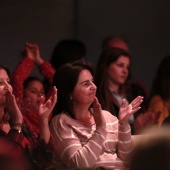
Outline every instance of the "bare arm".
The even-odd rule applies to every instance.
[[[45,104],[41,103],[39,108],[40,126],[40,138],[44,140],[46,144],[47,142],[48,144],[50,137],[49,122],[48,123],[49,118],[48,120],[50,114],[52,111],[56,103],[57,99],[57,91],[56,87],[53,87],[53,93],[51,97],[49,98]]]

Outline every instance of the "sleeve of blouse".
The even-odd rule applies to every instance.
[[[21,132],[18,132],[18,130],[12,129],[11,129],[8,134],[7,137],[9,139],[14,142],[18,144],[23,148],[25,148],[26,144],[28,144],[28,141]]]
[[[53,89],[52,87],[53,79],[55,72],[55,70],[49,62],[43,62],[40,66],[39,64],[39,69],[41,73],[47,81],[49,84],[48,90],[46,95],[46,99],[48,99],[52,94]],[[51,114],[50,116],[49,120],[51,118]]]
[[[41,73],[47,81],[49,84],[49,85],[46,95],[46,100],[48,100],[48,98],[52,95],[53,89],[52,85],[53,81],[54,73],[55,75],[55,70],[49,62],[43,62],[43,63],[39,65],[39,69]],[[50,120],[52,116],[52,112],[49,117],[49,121]]]
[[[14,71],[12,77],[12,82],[13,92],[16,98],[20,100],[24,99],[23,98],[23,94],[24,90],[23,85],[24,81],[30,76],[32,69],[33,71],[34,64],[33,60],[28,57],[24,57],[20,62],[19,64]]]
[[[25,121],[23,123],[24,125],[22,129],[23,131],[24,136],[26,137],[29,142],[29,146],[31,147],[28,147],[30,155],[32,159],[39,168],[40,166],[40,169],[44,169],[50,166],[52,162],[53,158],[54,150],[54,142],[52,136],[50,136],[50,139],[48,143],[47,144],[41,139],[40,138],[32,129],[30,125]]]
[[[123,161],[126,166],[127,166],[130,160],[128,159],[130,159],[130,155],[133,149],[134,145],[131,139],[131,132],[130,125],[128,124],[124,125],[120,125],[119,123],[118,128],[118,145],[117,154],[119,158]]]
[[[42,140],[38,138],[37,144],[34,145],[34,150],[35,158],[38,165],[39,163],[40,168],[42,165],[42,168],[46,168],[50,166],[52,163],[54,152],[55,149],[54,146],[53,138],[51,136],[50,139],[47,145],[43,140]]]
[[[43,62],[39,67],[41,73],[48,81],[52,86],[53,79],[54,73],[55,75],[55,70],[49,62]]]
[[[91,138],[90,137],[88,141],[86,144],[82,145],[79,138],[72,128],[75,125],[70,125],[66,123],[68,121],[60,121],[60,119],[52,119],[50,126],[52,134],[54,138],[54,142],[56,147],[56,152],[59,157],[65,165],[69,168],[79,168],[92,167],[98,158],[101,152],[104,140],[105,140],[107,132],[103,129],[102,128],[95,131]],[[65,122],[65,124],[62,123]]]
[[[11,129],[7,135],[6,137],[5,146],[4,146],[6,150],[7,154],[9,151],[9,155],[13,157],[15,159],[20,159],[23,154],[24,149],[26,146],[28,142],[26,138],[22,135],[24,134],[18,132],[18,130],[12,129]]]

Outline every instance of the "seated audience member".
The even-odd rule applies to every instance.
[[[131,92],[133,95],[135,97],[139,95],[143,96],[145,100],[143,102],[141,106],[142,107],[142,111],[145,111],[147,108],[147,100],[149,96],[149,94],[142,82],[136,77],[133,74],[130,68],[129,72],[128,81],[127,81],[131,90]],[[122,49],[128,52],[129,54],[130,52],[128,42],[128,40],[122,36],[109,36],[105,38],[102,43],[102,48],[103,50],[107,48],[112,48],[110,47],[118,48]]]
[[[130,54],[126,51],[119,48],[106,48],[101,54],[98,60],[98,62],[96,68],[95,79],[95,83],[98,88],[97,89],[97,96],[101,105],[103,109],[107,110],[113,114],[114,116],[118,117],[118,114],[121,103],[123,98],[126,98],[127,102],[127,103],[132,101],[135,97],[132,91],[131,87],[129,87],[128,80],[129,70],[131,66],[131,58]],[[131,117],[130,116],[129,123],[131,124],[132,130],[132,134],[134,134],[134,127],[133,129],[134,120],[137,116],[140,113],[145,111],[141,110],[143,111],[139,112]]]
[[[26,43],[25,48],[25,55],[20,62],[14,71],[13,75],[12,76],[12,82],[13,92],[16,98],[21,110],[24,117],[30,125],[36,134],[39,135],[40,129],[40,124],[39,117],[37,113],[38,112],[39,104],[41,100],[41,96],[43,96],[44,101],[48,99],[48,98],[51,94],[52,90],[52,86],[53,76],[55,72],[55,70],[51,65],[50,63],[46,62],[42,59],[40,55],[38,46],[35,44]],[[31,71],[32,71],[34,67],[34,63],[37,65],[42,75],[47,79],[48,79],[50,86],[48,90],[45,95],[45,93],[44,86],[42,81],[39,78],[31,76]],[[52,115],[50,115],[49,120],[51,116]]]
[[[73,62],[79,60],[83,60],[81,61],[87,62],[85,61],[86,51],[86,47],[84,43],[79,40],[73,39],[64,39],[60,41],[59,41],[54,48],[53,52],[52,53],[50,60],[50,62],[54,69],[57,70],[60,66],[69,62]],[[51,86],[51,81],[49,85],[49,81],[46,77],[44,80],[45,89],[49,89]]]
[[[55,87],[53,89],[52,96],[48,99],[46,103],[43,104],[44,98],[43,96],[40,97],[39,106],[37,113],[39,118],[40,124],[40,128],[39,126],[40,131],[39,136],[33,131],[31,126],[23,117],[20,110],[17,105],[15,98],[12,91],[12,87],[10,84],[10,79],[8,70],[4,66],[0,66],[0,123],[0,134],[1,138],[0,160],[1,164],[4,168],[4,170],[17,168],[19,170],[43,170],[52,164],[51,163],[53,157],[53,153],[54,147],[53,143],[49,143],[50,137],[50,133],[48,125],[48,118],[56,102],[57,96],[57,91]],[[9,161],[8,166],[6,163]],[[5,140],[4,145],[2,144]]]
[[[160,127],[165,118],[169,116],[170,114],[170,77],[170,55],[163,58],[163,59],[160,64],[157,70],[155,79],[154,80],[152,84],[150,100],[149,101],[149,107],[151,111],[155,112],[159,112],[161,113],[159,118],[157,122],[157,123]]]
[[[69,62],[73,62],[79,60],[85,61],[86,51],[86,47],[81,41],[74,39],[65,39],[63,40],[62,40],[58,43],[57,44],[54,49],[52,55],[50,59],[50,62],[55,69],[56,70],[62,65],[67,63]]]
[[[123,99],[119,111],[118,118],[107,111],[101,109],[101,106],[96,97],[96,86],[93,81],[93,72],[90,66],[81,62],[75,62],[66,64],[60,67],[55,74],[53,84],[58,90],[58,100],[53,113],[53,117],[50,124],[50,129],[54,139],[55,146],[56,146],[53,164],[53,168],[57,169],[90,168],[94,169],[100,167],[108,169],[127,169],[129,156],[133,148],[133,143],[131,140],[131,130],[128,121],[130,116],[140,109],[139,105],[143,102],[143,97],[139,96],[136,98],[128,105],[125,99]]]
[[[153,127],[145,129],[146,130],[142,132],[140,136],[139,135],[140,140],[134,141],[135,145],[135,147],[133,151],[130,166],[130,170],[169,170],[170,168],[170,134],[169,136],[170,127],[168,126],[164,126],[160,128],[157,126],[158,127]]]

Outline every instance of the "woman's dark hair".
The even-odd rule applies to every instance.
[[[169,100],[170,98],[170,55],[169,55],[165,57],[160,64],[157,70],[156,76],[153,82],[151,90],[151,97],[155,95],[157,95],[161,96],[161,98],[165,101]]]
[[[7,74],[10,79],[10,72],[8,68],[6,66],[0,65],[0,69],[4,69],[7,73]]]
[[[41,80],[39,78],[32,76],[29,77],[25,80],[23,84],[24,88],[24,89],[29,86],[30,83],[34,81],[38,81],[43,84]]]
[[[108,79],[107,70],[110,64],[116,61],[119,57],[123,55],[124,56],[128,56],[126,57],[131,58],[130,54],[126,51],[119,48],[112,48],[114,47],[110,48],[104,49],[100,56],[96,67],[95,76],[95,83],[97,87],[97,96],[101,104],[102,108],[109,111],[116,116],[116,112],[113,105],[113,98],[111,93],[108,88]],[[120,93],[123,93],[125,88],[123,87],[127,84],[125,82],[125,85],[122,85],[121,89],[120,87]],[[115,103],[117,102],[115,101],[114,101]]]
[[[77,83],[79,76],[80,72],[85,69],[90,71],[90,72],[93,76],[93,69],[87,64],[85,64],[81,61],[74,61],[76,62],[66,64],[61,66],[57,71],[54,76],[53,81],[53,86],[56,86],[57,90],[58,88],[57,97],[57,103],[54,109],[53,116],[54,116],[64,111],[65,112],[66,112],[73,118],[74,118],[71,95]]]

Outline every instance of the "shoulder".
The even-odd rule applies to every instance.
[[[63,113],[60,113],[60,114],[53,117],[50,124],[51,129],[56,129],[57,131],[60,130],[65,130],[72,129],[72,125],[73,127],[76,123],[76,121],[70,117],[70,116],[65,113],[61,112]]]
[[[62,113],[59,114],[53,117],[51,121],[51,124],[62,123],[66,124],[68,121],[66,120],[70,119],[68,115],[62,112]]]
[[[81,133],[81,129],[86,129],[87,127],[82,124],[74,119],[70,117],[70,116],[65,113],[60,113],[62,114],[56,115],[56,116],[52,118],[50,125],[50,130],[52,135],[54,139],[54,140],[58,141],[56,140],[63,141],[61,140],[66,139],[77,138],[77,134]]]

